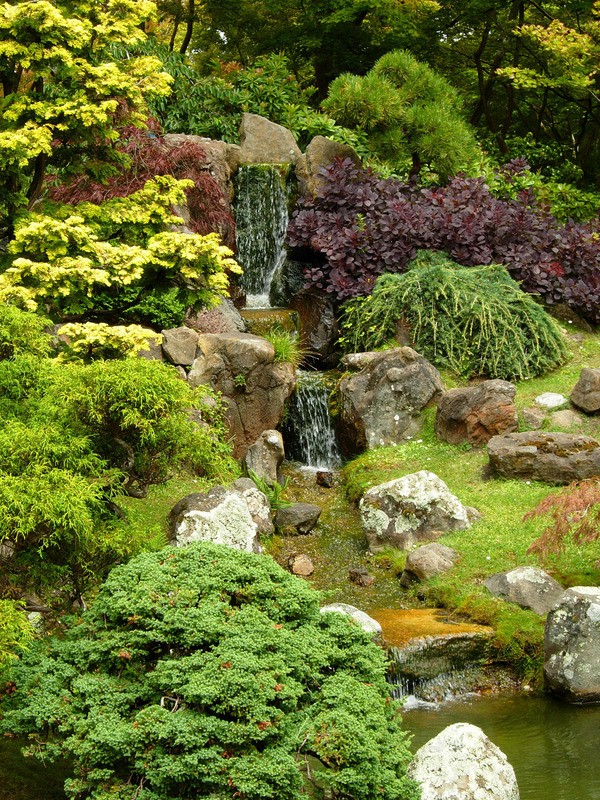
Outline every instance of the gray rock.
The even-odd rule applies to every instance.
[[[583,368],[577,383],[574,388],[569,398],[573,404],[587,413],[594,414],[600,411],[600,369]]]
[[[452,389],[446,392],[439,398],[435,426],[435,432],[438,439],[454,444],[466,442],[477,445],[486,443],[492,436],[516,430],[518,423],[518,416],[514,402],[515,386],[507,381],[499,380],[488,380],[474,387]]]
[[[275,528],[280,535],[286,536],[299,534],[304,536],[313,530],[317,523],[321,513],[320,507],[316,505],[307,503],[295,503],[288,507],[277,510],[275,517]]]
[[[535,408],[525,408],[522,413],[522,418],[526,429],[537,430],[541,428],[546,418],[547,414],[545,410],[539,408]]]
[[[408,775],[421,785],[421,800],[519,800],[519,791],[514,771],[503,752],[476,726],[465,723],[457,723],[448,727],[418,750],[408,769]]]
[[[191,386],[208,385],[222,394],[226,407],[226,418],[230,435],[233,440],[235,457],[242,458],[263,431],[275,429],[282,420],[285,403],[291,394],[295,385],[294,367],[286,363],[275,363],[273,345],[263,338],[247,334],[200,334],[198,344],[198,355],[188,375],[188,380]]]
[[[575,412],[569,409],[565,409],[557,411],[551,413],[550,418],[551,424],[553,428],[566,428],[570,429],[579,427],[583,424],[583,420],[581,416]]]
[[[550,392],[545,392],[535,398],[534,403],[540,407],[549,410],[555,410],[568,403],[568,399],[561,394]]]
[[[175,365],[182,366],[191,366],[195,360],[199,336],[197,332],[187,327],[180,327],[162,331],[163,338],[162,347],[166,359]]]
[[[244,463],[248,471],[252,471],[261,479],[272,485],[278,481],[278,472],[284,458],[284,445],[281,433],[275,430],[268,430],[263,432],[254,444],[249,448],[244,457]]]
[[[398,443],[417,434],[420,426],[419,412],[441,394],[443,387],[439,373],[428,361],[409,347],[402,347],[381,352],[357,354],[342,360],[347,369],[358,368],[360,372],[342,379],[339,385],[340,409],[338,428],[340,446],[344,455],[349,456],[373,447]]]
[[[246,331],[246,327],[243,319],[239,312],[230,299],[222,298],[220,304],[212,308],[204,309],[200,311],[190,311],[186,317],[185,323],[187,327],[191,328],[199,333],[242,333]]]
[[[484,583],[487,589],[495,596],[531,610],[540,615],[545,615],[555,606],[563,593],[563,587],[546,572],[538,567],[524,566],[505,572],[495,574],[487,578]]]
[[[362,524],[372,553],[389,546],[410,549],[419,543],[432,540],[446,531],[468,529],[470,525],[466,509],[438,476],[428,471],[420,471],[371,488],[365,494],[359,504]]]
[[[257,534],[257,526],[252,517],[247,504],[240,495],[221,486],[216,486],[206,494],[195,494],[187,496],[173,508],[170,515],[171,529],[171,543],[177,546],[184,546],[195,541],[207,541],[250,552],[261,552]]]
[[[306,554],[295,554],[290,557],[288,563],[289,567],[293,574],[303,577],[308,577],[314,573],[314,565],[311,559]]]
[[[243,113],[239,135],[240,140],[239,163],[244,164],[258,163],[263,164],[289,163],[294,164],[301,157],[301,152],[291,132],[283,126],[274,123],[259,115],[248,113]]]
[[[569,483],[600,475],[600,444],[593,437],[568,433],[522,432],[493,437],[488,443],[490,473],[498,477],[537,480],[555,484]]]
[[[347,616],[362,628],[365,632],[369,634],[375,639],[380,639],[382,635],[382,630],[381,625],[377,621],[361,610],[348,604],[342,603],[335,603],[320,608],[320,613],[340,613]]]
[[[419,547],[408,554],[400,581],[402,587],[408,587],[414,582],[425,581],[436,575],[449,571],[458,562],[459,554],[453,549],[437,542],[433,542]]]
[[[326,184],[326,180],[320,171],[329,166],[337,158],[344,159],[349,158],[359,167],[361,163],[360,158],[351,146],[337,142],[322,136],[315,136],[308,145],[304,154],[298,161],[296,165],[296,172],[299,184],[299,190],[302,195],[316,196],[321,188]]]
[[[559,603],[548,615],[545,628],[545,650],[544,673],[546,690],[572,703],[600,703],[600,587],[577,586],[565,591]]]
[[[165,361],[162,348],[162,344],[157,343],[155,340],[149,339],[147,348],[146,348],[138,352],[137,356],[148,360]]]

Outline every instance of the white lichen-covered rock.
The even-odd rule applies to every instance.
[[[476,726],[465,723],[457,723],[448,727],[418,750],[408,769],[408,775],[421,785],[421,800],[519,800],[519,791],[514,771],[503,752]]]
[[[529,566],[521,566],[507,572],[497,573],[484,580],[485,587],[495,596],[531,610],[540,615],[545,615],[553,608],[563,594],[563,587],[546,572],[540,568]]]
[[[258,526],[253,518],[245,498],[238,492],[217,485],[206,494],[192,494],[182,499],[172,510],[170,515],[171,525],[171,543],[177,546],[183,546],[196,541],[207,541],[250,552],[261,552],[261,547],[258,538]]]
[[[534,403],[540,407],[549,410],[555,410],[567,404],[569,399],[561,394],[552,392],[546,392],[539,395],[534,399]]]
[[[326,613],[330,612],[343,614],[349,617],[361,627],[366,633],[370,634],[373,638],[378,639],[382,637],[382,629],[380,623],[361,610],[348,604],[342,603],[338,603],[325,606],[320,609],[321,613]]]
[[[231,489],[241,496],[246,504],[253,520],[257,526],[257,533],[271,536],[274,532],[274,526],[272,517],[270,501],[264,493],[258,489],[255,483],[250,478],[240,478],[232,484]]]
[[[361,520],[371,551],[376,552],[388,546],[409,549],[417,544],[434,539],[443,532],[468,529],[470,525],[467,510],[441,479],[430,471],[422,470],[371,488],[360,501]]]
[[[600,702],[600,587],[578,586],[566,590],[557,606],[548,614],[545,630],[545,651],[544,674],[547,690],[560,697],[571,702],[580,703]]]

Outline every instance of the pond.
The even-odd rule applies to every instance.
[[[504,752],[515,771],[520,791],[520,800],[539,800],[546,797],[555,800],[600,800],[600,706],[578,707],[541,697],[515,694],[506,696],[483,696],[457,700],[438,705],[421,706],[403,713],[404,727],[413,734],[413,752],[449,725],[459,722],[467,722],[480,727],[493,742]]]
[[[65,800],[65,794],[63,790],[64,781],[70,775],[67,763],[53,764],[45,766],[36,759],[23,757],[21,751],[24,742],[18,739],[0,738],[0,800]]]

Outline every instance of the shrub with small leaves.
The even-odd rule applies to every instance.
[[[17,691],[6,700],[1,729],[18,734],[35,733],[36,743],[28,753],[49,760],[65,755],[72,759],[75,775],[66,785],[67,796],[151,800],[194,800],[200,796],[223,800],[292,800],[325,794],[345,800],[418,800],[418,788],[405,774],[411,756],[400,723],[398,704],[389,697],[384,654],[356,624],[342,614],[320,614],[317,593],[268,558],[202,542],[140,556],[112,571],[90,610],[60,638],[44,642],[13,676]]]

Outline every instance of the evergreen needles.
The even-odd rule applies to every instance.
[[[399,323],[408,326],[415,348],[438,367],[447,368],[464,377],[484,376],[509,380],[535,377],[566,362],[567,350],[560,328],[536,301],[523,292],[501,265],[467,268],[459,267],[442,253],[421,252],[413,262],[408,272],[400,275],[385,274],[379,278],[370,296],[349,301],[344,308],[342,346],[346,352],[381,348],[396,337]]]

